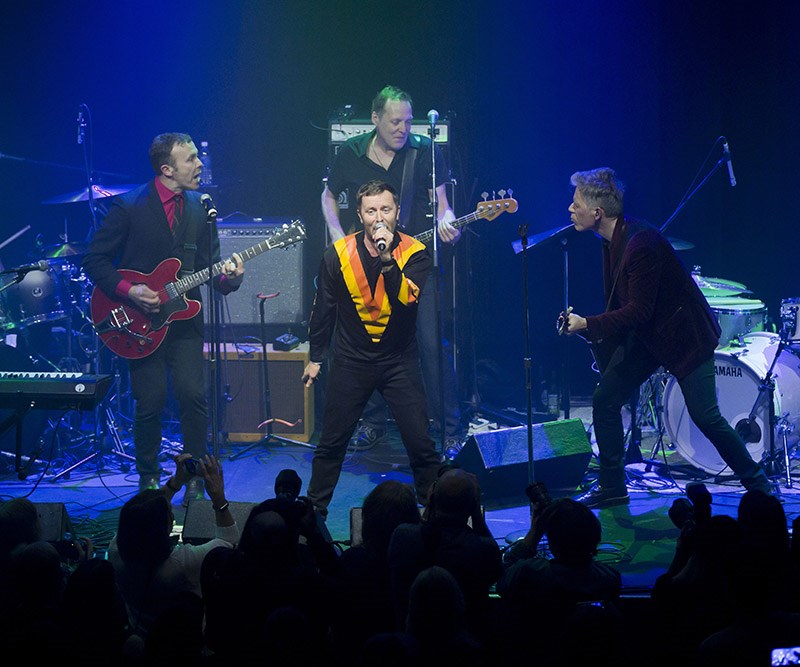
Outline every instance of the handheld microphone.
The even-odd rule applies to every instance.
[[[381,253],[385,252],[387,245],[385,239],[381,238],[374,242]],[[377,222],[373,228],[373,232],[382,229],[388,229],[387,225],[383,222]]]
[[[437,123],[439,118],[439,114],[437,110],[432,109],[427,113],[427,118],[430,126],[434,127]]]
[[[729,174],[730,181],[731,187],[735,187],[737,183],[734,173],[732,165],[731,155],[729,147],[726,139],[723,143],[723,155],[726,161]]]
[[[212,219],[216,219],[218,213],[213,203],[212,197],[209,194],[205,193],[201,195],[200,200],[207,214],[208,218]]]
[[[39,260],[38,262],[24,265],[10,269],[5,270],[0,273],[5,274],[17,273],[18,274],[25,274],[32,271],[47,271],[49,268],[49,263],[45,260]]]

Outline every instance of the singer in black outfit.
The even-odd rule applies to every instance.
[[[429,137],[410,133],[413,118],[412,101],[408,94],[393,86],[386,86],[373,99],[371,119],[375,127],[374,131],[348,139],[339,151],[322,195],[322,209],[332,243],[358,228],[355,201],[357,190],[370,180],[377,179],[387,182],[399,193],[401,205],[399,228],[411,237],[434,227],[430,217],[431,183],[431,141]],[[440,348],[434,292],[428,289],[419,306],[417,335],[430,414],[438,428],[441,415],[439,369],[435,356]],[[446,445],[457,452],[460,424],[454,367],[448,341],[442,341],[445,400],[445,429]],[[462,233],[450,224],[455,218],[448,201],[445,185],[447,171],[441,151],[437,145],[435,150],[437,185],[436,189],[439,238],[443,244],[455,244]],[[356,437],[358,447],[369,447],[386,433],[386,408],[376,395],[368,402]]]
[[[206,213],[197,192],[203,166],[193,140],[187,134],[167,133],[156,136],[149,150],[151,164],[156,174],[153,180],[116,199],[93,239],[83,265],[94,284],[112,298],[132,303],[145,312],[156,312],[160,306],[158,294],[145,285],[135,285],[123,279],[116,267],[150,273],[165,259],[174,257],[183,261],[182,272],[191,273],[209,266],[209,252],[215,263],[221,259],[215,223],[210,249]],[[208,415],[203,355],[203,310],[193,319],[172,322],[162,345],[148,357],[129,361],[130,380],[135,403],[134,442],[140,490],[159,487],[160,470],[158,456],[162,438],[161,420],[167,397],[167,375],[168,371],[179,407],[183,450],[199,460],[207,452]],[[243,279],[244,267],[240,257],[225,261],[223,273],[214,278],[214,287],[224,294],[237,290]],[[193,497],[202,497],[202,479],[195,477],[187,486],[184,502]],[[188,298],[201,300],[200,288],[187,293]]]
[[[324,517],[339,477],[348,442],[368,399],[374,390],[379,391],[391,408],[410,460],[418,501],[425,504],[430,486],[439,474],[440,458],[428,433],[428,419],[415,333],[419,300],[430,271],[431,261],[422,243],[397,230],[398,198],[392,186],[380,181],[371,181],[358,190],[358,215],[365,229],[337,240],[324,254],[317,278],[317,292],[309,323],[310,360],[302,378],[309,388],[319,375],[335,334],[335,345],[320,440],[314,454],[308,496]]]
[[[624,437],[621,409],[641,384],[661,365],[677,378],[691,419],[716,448],[725,462],[746,488],[771,493],[771,487],[764,471],[751,457],[741,437],[721,415],[716,394],[714,353],[720,334],[720,328],[703,295],[667,240],[658,230],[623,215],[623,186],[612,169],[602,168],[573,174],[571,182],[575,189],[570,211],[572,223],[578,231],[593,231],[603,239],[603,269],[607,307],[604,313],[586,317],[573,313],[562,314],[561,321],[568,333],[579,333],[592,342],[602,370],[601,378],[593,395],[593,421],[599,453],[599,484],[578,499],[589,507],[600,508],[629,502],[624,469]]]

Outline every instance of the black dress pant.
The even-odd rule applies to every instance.
[[[199,458],[207,453],[208,417],[203,352],[203,338],[190,320],[173,322],[164,340],[154,353],[142,359],[129,361],[130,380],[135,404],[133,431],[137,471],[140,476],[159,476],[158,456],[162,439],[162,416],[167,400],[168,374],[179,406],[179,416],[184,452],[191,453],[194,458]]]
[[[433,420],[436,430],[440,430],[441,414],[441,393],[444,389],[444,404],[445,436],[458,437],[461,428],[452,347],[447,339],[443,339],[440,348],[439,339],[438,317],[433,280],[426,287],[420,299],[417,317],[417,339],[429,415]],[[365,407],[362,418],[363,425],[379,429],[385,428],[387,416],[385,403],[378,393],[373,393]],[[437,353],[441,350],[441,374],[437,358]]]
[[[641,384],[661,365],[644,346],[637,336],[631,335],[614,352],[593,394],[593,413],[594,429],[599,452],[600,474],[599,481],[605,488],[625,489],[624,458],[624,434],[621,410]],[[720,413],[717,399],[713,353],[688,375],[678,380],[689,415],[700,430],[716,448],[725,462],[746,488],[770,492],[770,484],[763,469],[752,459],[742,439]]]
[[[420,373],[418,357],[414,353],[387,364],[371,364],[334,359],[329,379],[320,440],[313,457],[311,478],[308,488],[308,495],[316,508],[325,516],[339,477],[349,441],[367,401],[375,389],[381,394],[392,411],[409,458],[418,499],[425,503],[430,486],[437,476],[442,461],[428,433],[428,421],[425,396]]]

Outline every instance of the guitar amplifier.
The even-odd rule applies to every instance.
[[[273,249],[248,261],[245,268],[244,280],[240,288],[225,297],[224,309],[226,322],[233,325],[260,325],[258,293],[280,295],[265,301],[265,323],[287,326],[305,321],[304,277],[304,243],[298,243],[290,247]],[[287,218],[238,218],[234,220],[230,217],[218,222],[221,258],[225,259],[235,252],[241,251],[263,241],[283,225],[292,222]]]
[[[329,126],[329,163],[332,164],[339,150],[347,139],[372,132],[375,127],[369,119],[351,119],[346,121],[330,121]],[[442,149],[445,159],[449,162],[448,148],[451,142],[450,121],[442,120],[437,123],[437,133],[435,139],[436,144]],[[412,121],[412,133],[427,137],[429,126],[428,121]]]
[[[225,405],[225,413],[220,426],[230,442],[257,442],[266,434],[266,427],[257,427],[265,419],[264,380],[262,345],[224,344],[221,349],[218,367],[222,383],[230,388],[230,399]],[[303,343],[290,351],[275,351],[271,345],[267,346],[267,373],[269,381],[271,414],[274,419],[272,433],[308,443],[314,433],[315,423],[314,388],[306,388],[300,379],[309,360],[309,348],[307,343]],[[207,359],[208,347],[206,343],[204,354]]]

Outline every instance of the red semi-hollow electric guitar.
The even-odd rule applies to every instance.
[[[164,340],[171,322],[189,319],[200,313],[201,303],[182,295],[209,280],[209,267],[182,278],[178,278],[182,262],[174,257],[162,261],[149,275],[126,269],[119,269],[119,273],[132,284],[143,284],[159,294],[161,304],[158,313],[146,313],[130,302],[113,299],[97,287],[93,290],[90,304],[91,316],[95,330],[104,344],[117,355],[129,359],[140,359],[152,354]],[[287,247],[306,239],[305,229],[300,221],[293,221],[257,244],[239,253],[243,263],[268,250]],[[222,273],[223,260],[212,266],[212,277]]]

